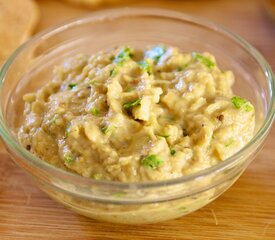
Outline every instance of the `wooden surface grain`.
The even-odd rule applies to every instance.
[[[28,176],[13,163],[2,148],[0,152],[0,240],[43,239],[135,239],[167,239],[171,240],[186,239],[229,239],[252,240],[256,239],[275,240],[275,128],[273,127],[264,148],[233,187],[211,204],[183,218],[158,224],[139,226],[127,226],[103,223],[88,219],[72,212],[52,200],[37,188]],[[188,13],[208,18],[226,26],[246,39],[256,47],[267,59],[275,69],[275,26],[265,13],[261,1],[251,0],[236,1],[232,0],[188,0],[166,1],[129,1],[111,6],[103,6],[96,8],[123,6],[135,6],[162,7],[179,10]],[[89,9],[68,5],[60,1],[40,0],[39,4],[41,13],[41,20],[38,26],[37,31],[61,22],[93,11],[95,7]]]

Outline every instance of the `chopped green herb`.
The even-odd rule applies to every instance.
[[[103,127],[102,126],[101,131],[105,134],[107,134],[114,130],[116,127],[112,125],[107,126],[109,125],[107,125]]]
[[[117,57],[118,58],[124,58],[131,57],[131,49],[128,47],[124,48],[126,49],[120,51]]]
[[[117,192],[113,194],[114,197],[121,198],[125,196],[127,194],[124,192]]]
[[[229,142],[225,144],[225,147],[228,147],[234,143],[234,141],[235,140],[231,139],[228,141]]]
[[[251,104],[247,103],[245,106],[245,111],[248,112],[252,111],[253,110],[253,106]]]
[[[124,48],[126,49],[121,50],[115,58],[114,61],[116,63],[120,63],[122,65],[124,64],[126,60],[132,57],[131,50],[129,47]]]
[[[145,60],[140,62],[139,61],[139,66],[143,69],[150,75],[152,72],[152,68],[150,64],[147,60]]]
[[[71,152],[66,152],[68,153],[65,153],[63,157],[64,157],[64,161],[68,164],[72,164],[75,160],[75,158],[72,154]]]
[[[95,107],[92,107],[91,110],[92,115],[96,116],[97,115],[99,114],[99,110]]]
[[[121,59],[121,61],[117,62],[117,66],[123,66],[125,64],[126,60],[127,59]]]
[[[237,96],[233,96],[235,97],[232,97],[231,101],[236,108],[239,109],[248,102],[246,100],[241,98]]]
[[[139,105],[142,99],[143,98],[139,98],[137,99],[127,103],[123,104],[123,107],[127,110],[135,106]]]
[[[239,109],[243,107],[244,107],[245,111],[248,112],[253,110],[253,106],[246,100],[237,96],[235,96],[231,98],[231,101],[235,107],[235,108]]]
[[[69,130],[67,128],[65,131],[65,138],[68,138],[69,134]]]
[[[101,128],[101,131],[105,134],[106,134],[109,128],[108,126],[105,126]]]
[[[174,149],[170,149],[170,153],[173,157],[176,153],[176,150]]]
[[[196,52],[192,52],[192,57],[206,66],[206,67],[211,68],[215,66],[215,63],[208,58],[203,56],[204,55],[199,54]]]
[[[158,157],[157,155],[152,154],[148,156],[143,159],[141,163],[142,165],[142,166],[153,169],[156,169],[163,164],[163,160]]]
[[[166,49],[162,46],[155,46],[155,47],[145,52],[145,57],[153,59],[156,62],[158,62],[160,58],[166,51]]]
[[[110,72],[110,77],[115,77],[117,75],[118,71],[118,69],[117,68],[113,68]]]
[[[72,89],[77,86],[76,85],[75,83],[71,83],[68,85],[70,89]]]
[[[188,63],[184,64],[184,65],[177,68],[178,71],[182,71],[187,67],[188,67],[189,64]]]

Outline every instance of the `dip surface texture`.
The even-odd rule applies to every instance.
[[[144,51],[129,47],[123,47],[91,55],[77,55],[55,68],[52,80],[36,92],[24,95],[25,106],[23,123],[18,132],[19,141],[27,149],[40,158],[54,165],[87,177],[124,182],[138,182],[164,180],[191,174],[212,166],[229,157],[242,148],[253,137],[255,121],[254,107],[246,100],[234,95],[232,91],[234,76],[231,71],[223,71],[218,68],[214,56],[208,53],[181,53],[177,48],[159,45]]]

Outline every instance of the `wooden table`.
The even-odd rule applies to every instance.
[[[275,239],[275,130],[274,126],[264,148],[255,160],[234,186],[214,202],[198,211],[180,219],[153,225],[135,226],[126,226],[103,223],[88,219],[72,212],[53,201],[36,187],[30,179],[18,168],[1,148],[0,157],[0,240],[39,239],[99,239],[179,239],[228,239],[232,240]],[[227,0],[153,1],[134,1],[128,0],[128,6],[149,6],[169,8],[208,18],[222,24],[241,35],[254,45],[267,59],[275,69],[275,26],[267,16],[260,1],[252,0]],[[59,1],[45,0],[38,1],[41,11],[41,19],[37,31],[63,21],[95,10],[95,8],[86,9],[65,4]],[[127,3],[121,3],[115,6],[125,6]]]

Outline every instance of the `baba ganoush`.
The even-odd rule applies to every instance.
[[[162,45],[158,45],[144,50],[126,46],[90,55],[80,54],[55,67],[52,79],[37,92],[24,95],[25,106],[23,123],[18,132],[19,141],[24,147],[43,160],[59,167],[86,177],[97,179],[127,182],[138,182],[164,180],[184,176],[210,167],[229,157],[242,148],[253,136],[255,121],[254,106],[248,101],[233,94],[232,87],[235,78],[231,71],[224,71],[219,68],[213,55],[206,53],[182,53],[178,48]]]

